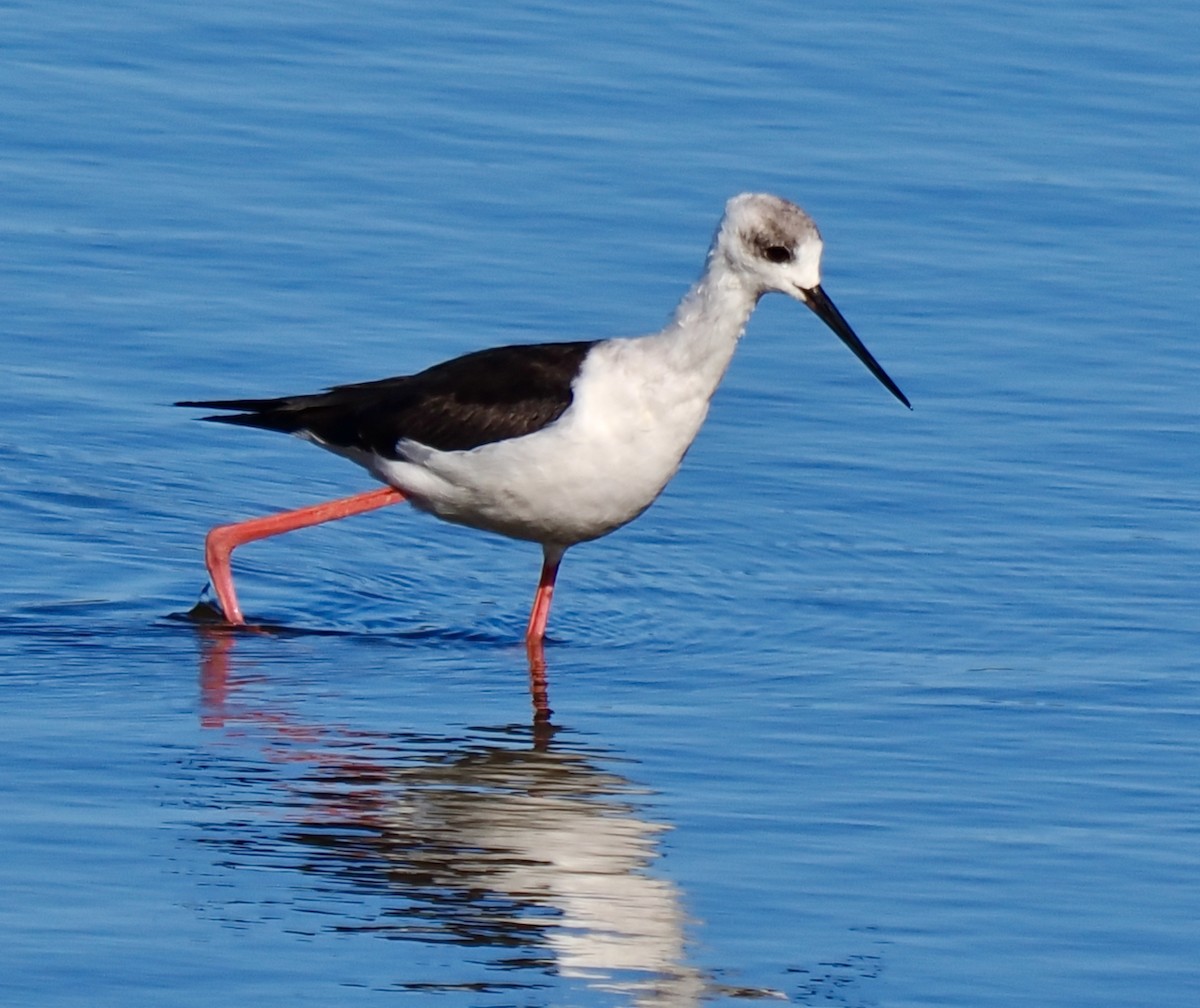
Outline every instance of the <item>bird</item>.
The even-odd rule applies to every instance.
[[[361,466],[383,486],[344,498],[212,528],[205,540],[205,563],[226,622],[244,626],[231,571],[232,551],[245,543],[406,501],[441,520],[541,545],[543,563],[524,637],[530,649],[543,646],[559,566],[568,548],[605,536],[639,516],[657,499],[676,472],[706,418],[711,401],[761,296],[782,292],[810,308],[901,404],[911,409],[909,400],[862,342],[821,286],[822,237],[810,214],[788,199],[765,193],[741,193],[728,201],[706,256],[704,269],[661,331],[636,337],[501,346],[471,352],[412,374],[332,387],[318,393],[266,398],[180,401],[176,406],[221,411],[198,419],[295,435]]]

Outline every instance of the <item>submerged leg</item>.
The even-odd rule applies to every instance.
[[[549,736],[544,734],[544,729],[549,726],[552,711],[549,705],[547,671],[542,641],[527,642],[527,654],[529,662],[529,686],[534,715],[535,748],[545,749],[544,743],[549,741]]]
[[[544,639],[555,582],[560,563],[565,549],[556,545],[543,545],[544,559],[540,578],[533,604],[525,638],[527,645],[540,645]]]
[[[216,527],[208,533],[205,546],[206,564],[223,613],[229,623],[241,625],[246,622],[238,604],[231,571],[230,560],[233,549],[248,542],[377,509],[404,500],[404,495],[392,487],[382,487],[370,491],[316,505]]]

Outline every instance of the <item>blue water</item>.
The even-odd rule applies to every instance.
[[[721,1005],[770,1000],[853,1006],[1190,1006],[1200,1002],[1200,607],[1196,235],[1200,227],[1200,12],[1190,3],[827,4],[486,4],[78,3],[2,3],[0,326],[7,403],[0,429],[0,1001],[24,1005]],[[533,727],[521,636],[539,561],[536,550],[443,525],[399,508],[245,547],[235,562],[244,608],[276,632],[227,635],[182,619],[205,585],[200,542],[210,525],[369,488],[356,468],[287,438],[193,423],[174,399],[279,394],[395,374],[493,343],[632,334],[658,328],[695,274],[725,199],[743,189],[773,190],[807,206],[826,236],[824,286],[916,406],[905,412],[799,304],[765,299],[680,476],[636,524],[566,557],[547,652],[553,728]]]

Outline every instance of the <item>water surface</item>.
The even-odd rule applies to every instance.
[[[939,10],[687,2],[581,10],[561,5],[216,4],[177,9],[140,0],[103,7],[6,4],[2,333],[8,402],[0,432],[1,689],[0,990],[12,1004],[711,1005],[784,997],[797,1004],[1123,1006],[1196,1004],[1198,727],[1197,366],[1193,350],[1199,15],[1185,3],[958,4]],[[696,273],[725,199],[743,189],[773,190],[805,204],[826,235],[824,286],[916,406],[904,412],[799,304],[765,299],[680,476],[638,523],[566,557],[546,651],[553,726],[533,725],[522,636],[538,553],[394,509],[244,548],[235,566],[246,612],[275,632],[230,634],[183,619],[205,586],[199,544],[210,525],[368,488],[354,467],[287,438],[197,424],[167,405],[178,399],[296,392],[408,371],[486,344],[641,333],[658,327]]]

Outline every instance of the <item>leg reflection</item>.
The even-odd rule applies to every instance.
[[[536,734],[539,728],[546,729],[550,727],[550,718],[553,712],[549,705],[547,671],[543,642],[539,640],[527,641],[526,648],[529,667],[530,692],[533,711],[533,726]]]
[[[216,863],[229,869],[294,869],[294,882],[272,888],[270,903],[261,907],[263,922],[293,917],[296,929],[328,928],[339,933],[464,947],[463,967],[482,988],[500,979],[541,992],[548,976],[621,995],[631,1005],[659,1008],[700,1005],[713,990],[712,979],[686,961],[686,913],[678,886],[654,873],[661,835],[670,827],[647,812],[646,790],[623,775],[624,762],[592,741],[571,743],[570,732],[551,727],[542,649],[528,650],[534,725],[471,729],[442,737],[427,730],[380,732],[311,720],[317,703],[296,699],[301,711],[281,709],[279,684],[238,659],[238,650],[257,652],[263,641],[215,627],[201,631],[200,691],[202,723],[223,737],[204,765],[207,804],[232,813],[201,817],[206,842],[222,851]],[[240,886],[230,913],[241,928],[254,913],[252,896]],[[433,975],[407,979],[430,991],[446,979]]]

